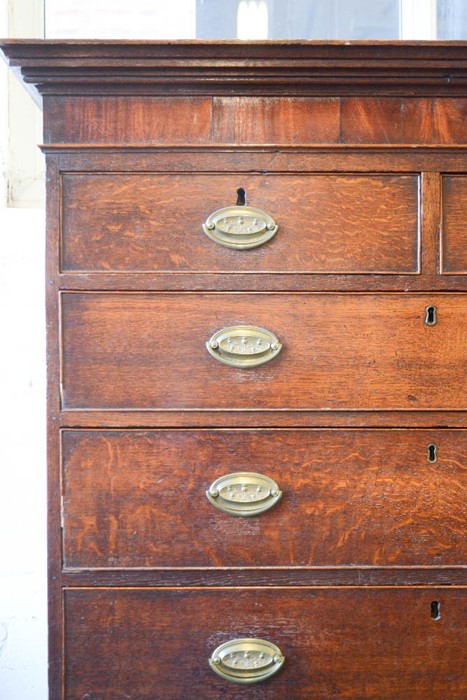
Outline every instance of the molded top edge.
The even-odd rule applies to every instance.
[[[459,48],[466,51],[464,58],[467,59],[467,41],[409,41],[395,40],[389,41],[359,40],[276,40],[250,41],[229,39],[225,40],[162,40],[158,41],[144,40],[104,40],[84,39],[76,40],[54,39],[0,39],[0,48],[9,58],[25,56],[38,58],[45,55],[68,56],[95,56],[95,57],[135,55],[142,53],[160,55],[161,52],[204,55],[213,57],[217,54],[238,54],[239,59],[246,54],[262,53],[268,55],[283,53],[289,54],[306,52],[310,56],[338,55],[342,57],[352,55],[361,51],[376,58],[393,56],[399,54],[421,57],[431,53],[435,56],[441,54],[457,54],[460,59]]]
[[[145,95],[156,94],[192,94],[215,95],[229,94],[270,95],[434,95],[467,96],[467,42],[345,41],[244,41],[236,40],[214,41],[195,40],[157,41],[31,40],[0,40],[0,48],[9,63],[29,89],[42,95],[119,94]]]

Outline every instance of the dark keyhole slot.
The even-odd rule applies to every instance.
[[[432,326],[436,324],[437,321],[436,316],[436,307],[434,306],[427,306],[426,309],[426,316],[425,321],[426,325]]]
[[[431,603],[431,618],[435,620],[439,620],[441,618],[440,607],[440,602],[438,601],[434,601],[432,602]]]
[[[237,196],[238,194],[236,205],[239,206],[245,206],[246,204],[246,192],[244,188],[239,188],[237,191]]]
[[[436,463],[437,461],[437,446],[434,444],[429,444],[428,447],[428,457],[427,455],[428,462],[432,463]]]

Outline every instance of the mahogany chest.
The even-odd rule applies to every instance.
[[[3,42],[2,50],[43,105],[47,182],[48,403],[50,602],[50,699],[55,700],[286,700],[462,700],[466,698],[465,500],[467,308],[466,44],[421,43],[51,42]]]

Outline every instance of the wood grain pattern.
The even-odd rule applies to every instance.
[[[465,237],[466,43],[446,42],[126,42],[8,41],[0,45],[34,98],[44,98],[45,149],[48,161],[48,365],[50,700],[302,700],[465,700],[465,593],[461,529],[466,521],[461,476],[465,466],[466,347],[465,298]],[[250,201],[280,218],[281,230],[271,245],[243,256],[213,246],[199,229],[209,211],[232,202],[237,188],[246,184]],[[279,506],[256,521],[229,520],[209,506],[203,491],[217,474],[251,465],[274,475],[286,492]],[[248,688],[225,684],[207,668],[207,658],[215,646],[233,636],[260,635],[279,643],[288,660],[281,674],[266,684]],[[277,361],[251,372],[224,367],[208,356],[203,344],[216,329],[241,322],[262,325],[278,333],[285,346]],[[431,329],[424,324],[425,306],[437,305],[439,322]],[[425,461],[428,441],[438,443],[438,463]],[[431,619],[431,602],[441,601],[441,619]],[[61,495],[64,499],[64,543],[61,526]]]
[[[278,98],[256,97],[220,97],[213,100],[213,141],[219,143],[263,144],[268,143],[294,144],[301,143],[338,143],[340,139],[340,103],[338,98]]]
[[[437,96],[442,95],[465,97],[466,72],[465,42],[452,42],[288,41],[205,41],[114,42],[104,41],[39,41],[3,40],[0,47],[13,68],[20,67],[23,81],[36,98],[40,95],[133,95],[161,94],[166,95],[266,95],[270,96],[355,95]]]
[[[165,97],[140,97],[136,99],[130,99],[117,96],[110,96],[97,100],[91,97],[76,97],[52,100],[47,105],[47,115],[44,137],[45,141],[65,141],[100,144],[111,143],[119,144],[192,143],[203,143],[210,139],[212,105],[210,99],[201,97],[177,97],[169,99]]]
[[[65,700],[122,700],[129,697],[141,700],[180,700],[186,696],[208,700],[326,700],[332,699],[399,700],[445,700],[447,683],[450,700],[463,700],[467,693],[467,681],[462,662],[466,642],[466,597],[464,589],[312,589],[180,590],[65,590],[65,649],[68,659],[65,676]],[[216,676],[208,667],[208,658],[219,644],[238,637],[256,637],[268,639],[278,645],[286,659],[282,670],[268,681],[252,686],[238,686]],[[432,601],[440,602],[441,619],[431,618]]]
[[[144,146],[130,145],[123,147],[113,144],[92,145],[58,144],[43,145],[42,150],[51,157],[57,158],[62,172],[88,173],[95,172],[139,173],[146,174],[151,172],[208,173],[222,174],[235,172],[260,174],[269,173],[330,173],[343,174],[354,173],[411,174],[425,171],[437,173],[444,172],[464,174],[466,170],[465,157],[467,145],[380,145],[370,144],[350,145],[342,144],[324,145],[303,144],[249,145],[242,144],[230,145],[202,144],[194,145],[185,144]]]
[[[235,587],[255,586],[272,588],[276,586],[298,587],[303,586],[359,587],[436,586],[465,586],[466,574],[464,565],[455,567],[443,566],[436,567],[398,566],[342,566],[335,567],[269,567],[253,568],[249,567],[197,568],[163,568],[113,569],[108,568],[96,569],[65,569],[59,576],[64,587],[125,587],[136,588],[159,587],[165,588],[204,587],[208,589],[215,587]]]
[[[247,173],[236,173],[231,175],[196,174],[180,175],[104,175],[64,175],[62,181],[63,206],[62,263],[63,270],[120,271],[236,272],[275,271],[280,273],[329,272],[416,272],[418,268],[418,180],[416,176],[366,175],[251,175]],[[239,187],[246,189],[247,204],[267,211],[279,224],[279,232],[269,244],[252,250],[234,251],[212,242],[202,231],[202,225],[211,213],[226,206],[235,206]]]
[[[434,116],[435,138],[438,143],[456,143],[463,144],[467,143],[467,99],[434,99]]]
[[[467,210],[467,177],[446,175],[442,179],[443,218],[442,227],[442,272],[447,273],[467,274],[467,227],[465,221],[465,214]]]
[[[186,143],[243,144],[467,144],[466,114],[467,100],[460,98],[431,99],[424,97],[344,97],[341,101],[336,97],[286,97],[236,96],[212,97],[116,96],[110,95],[98,97],[82,96],[46,98],[45,143],[145,145]]]
[[[202,273],[170,272],[136,272],[132,273],[112,272],[68,272],[60,274],[59,278],[61,290],[78,291],[94,290],[107,291],[227,291],[318,292],[392,292],[396,291],[417,292],[444,291],[463,292],[466,286],[465,275],[455,273],[449,274],[433,274],[431,264],[418,274],[406,273],[402,274],[314,273],[214,273],[207,275]],[[439,248],[435,248],[435,254],[431,257],[431,261],[439,258]],[[439,227],[436,231],[436,241],[439,242]]]
[[[60,357],[57,351],[60,343],[60,310],[58,270],[59,266],[59,237],[55,235],[59,228],[58,214],[60,210],[59,193],[60,174],[57,159],[49,157],[46,163],[46,180],[48,184],[48,194],[46,200],[46,215],[47,233],[45,283],[46,281],[47,365],[47,554],[48,598],[49,623],[48,628],[48,656],[50,660],[48,677],[50,693],[50,700],[62,700],[61,689],[63,674],[63,596],[61,574],[62,539],[61,526],[61,493],[60,432]],[[28,422],[25,422],[25,431],[29,430]]]
[[[376,427],[465,428],[465,410],[419,410],[413,409],[395,410],[322,410],[318,411],[302,410],[273,410],[255,408],[251,410],[170,410],[148,409],[144,410],[124,409],[115,410],[77,409],[62,409],[60,423],[63,428],[85,428],[106,427],[110,428],[153,427],[220,427],[224,428],[245,427]]]
[[[369,97],[361,98],[347,97],[342,99],[341,108],[341,142],[346,143],[366,144],[371,143],[392,144],[390,143],[433,143],[432,99],[373,98]]]
[[[462,485],[467,464],[467,435],[464,431],[332,430],[252,430],[104,431],[63,431],[64,530],[64,566],[69,567],[286,566],[424,565],[429,566],[462,564],[465,558],[464,527],[467,517]],[[247,519],[230,516],[215,509],[204,496],[211,483],[220,476],[239,471],[259,472],[276,480],[283,492],[282,501],[262,516]],[[429,464],[427,444],[437,444],[438,462]]]
[[[467,346],[464,297],[453,294],[412,295],[246,294],[226,293],[160,294],[64,293],[62,299],[63,356],[63,391],[62,404],[64,408],[249,409],[346,409],[464,409],[466,396],[465,374]],[[271,362],[255,369],[239,369],[220,364],[208,354],[205,345],[215,331],[238,324],[253,325],[267,328],[277,334],[284,346],[280,355]],[[425,325],[425,309],[429,304],[437,307],[438,323],[432,327]]]
[[[423,172],[421,178],[421,192],[420,196],[422,209],[421,218],[421,241],[422,239],[421,272],[422,275],[426,274],[434,279],[439,278],[440,262],[440,234],[442,214],[441,187],[441,177],[439,173]],[[433,287],[437,283],[431,283]]]

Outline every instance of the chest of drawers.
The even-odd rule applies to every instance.
[[[50,696],[53,700],[220,700],[350,699],[355,700],[460,700],[466,697],[465,501],[467,312],[465,303],[467,174],[466,169],[466,48],[465,44],[170,43],[14,42],[1,47],[36,96],[42,95],[47,163],[49,428]]]

